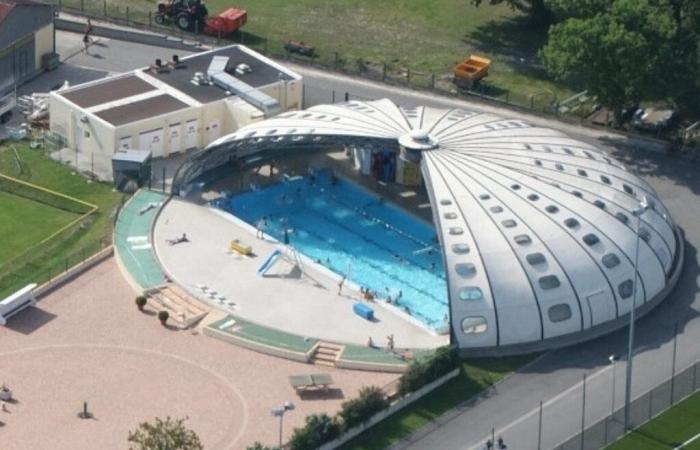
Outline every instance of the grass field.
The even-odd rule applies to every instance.
[[[493,58],[493,65],[488,78],[489,94],[503,97],[508,90],[511,100],[528,103],[531,95],[538,102],[547,102],[556,96],[559,100],[570,95],[572,91],[547,79],[535,54],[546,38],[546,29],[532,27],[506,5],[474,7],[468,0],[237,0],[207,0],[210,15],[232,6],[243,7],[248,11],[248,21],[244,28],[243,42],[259,49],[266,38],[268,51],[282,53],[282,43],[291,39],[304,41],[315,45],[319,56],[318,60],[326,65],[334,64],[336,51],[344,68],[353,69],[359,59],[371,63],[386,63],[390,74],[400,76],[410,68],[416,85],[428,84],[432,72],[448,86],[452,68],[457,61],[473,52]],[[127,5],[131,20],[147,21],[147,12],[155,10],[155,1],[135,0],[106,0],[63,0],[64,5],[83,8],[100,16],[106,7],[107,15],[125,17]]]
[[[114,192],[109,184],[90,182],[69,168],[51,160],[40,150],[31,150],[25,141],[14,145],[22,162],[23,170],[20,174],[15,157],[9,147],[0,144],[0,173],[44,187],[98,206],[98,211],[87,218],[82,226],[72,227],[44,245],[36,246],[40,241],[79,216],[47,205],[0,192],[0,229],[5,243],[0,251],[0,298],[30,282],[44,282],[50,270],[54,275],[60,270],[65,268],[66,258],[73,259],[77,253],[81,254],[98,250],[101,242],[107,245],[111,240],[112,212],[121,201],[122,195]]]
[[[345,450],[381,450],[414,431],[502,379],[533,359],[536,355],[527,355],[517,357],[489,358],[467,361],[463,363],[460,375],[403,410],[365,432],[341,448]]]
[[[606,450],[665,450],[677,448],[700,432],[700,393],[697,393],[665,412],[646,424],[633,431],[623,438],[608,446]],[[685,450],[700,450],[700,438],[681,448]]]

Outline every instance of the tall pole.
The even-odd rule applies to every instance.
[[[641,221],[641,216],[649,205],[644,196],[640,204],[640,208],[636,211],[637,221],[635,236],[635,257],[633,271],[633,281],[632,304],[630,314],[630,318],[627,361],[626,368],[626,380],[625,403],[624,425],[625,431],[630,429],[630,410],[631,396],[634,337],[635,314],[636,306],[637,274],[639,251],[639,232]]]
[[[615,357],[611,355],[610,360],[612,364],[612,390],[611,411],[611,417],[615,416],[614,415],[615,399],[616,377],[616,366],[615,361],[616,363]]]
[[[584,446],[585,430],[585,420],[586,398],[586,376],[585,372],[583,376],[582,393],[582,404],[581,427],[581,450],[583,450]]]
[[[283,421],[284,413],[280,415],[279,428],[279,447],[277,447],[281,450],[282,449],[282,445],[283,425]]]

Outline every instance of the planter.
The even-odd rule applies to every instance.
[[[1,390],[0,391],[0,401],[8,401],[12,399],[12,391],[8,389],[3,389]]]

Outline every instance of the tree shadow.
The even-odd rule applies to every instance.
[[[479,26],[473,31],[465,35],[462,41],[477,51],[488,53],[498,54],[517,68],[526,68],[537,67],[541,70],[541,63],[537,55],[540,48],[546,43],[548,27],[544,26],[534,26],[525,19],[516,17],[510,19],[489,21]]]

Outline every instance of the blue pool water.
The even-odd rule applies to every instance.
[[[266,232],[280,241],[284,240],[284,228],[288,230],[289,243],[301,253],[341,275],[345,275],[356,284],[375,291],[378,301],[401,295],[395,303],[432,328],[443,327],[447,313],[447,297],[444,267],[433,227],[345,180],[335,179],[328,170],[314,173],[312,182],[309,177],[299,177],[258,190],[241,193],[229,198],[217,200],[214,204],[255,226],[263,217],[267,218]],[[430,247],[431,251],[420,251]]]

